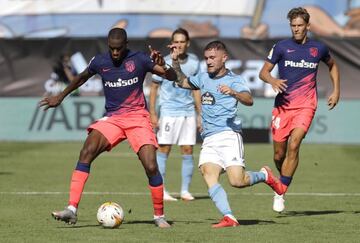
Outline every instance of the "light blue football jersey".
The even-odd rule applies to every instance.
[[[177,86],[175,82],[168,80],[156,75],[153,75],[153,81],[160,84],[159,95],[159,100],[160,112],[161,116],[179,117],[180,116],[194,116],[195,114],[194,101],[191,90],[181,88]],[[192,76],[198,73],[200,65],[199,59],[194,54],[188,53],[188,56],[185,62],[180,65],[183,72],[187,77]],[[170,55],[165,57],[165,62],[171,66],[172,62]]]
[[[227,72],[224,76],[215,78],[210,78],[208,72],[203,72],[193,76],[189,77],[189,81],[196,87],[200,89],[201,93],[202,115],[202,124],[203,130],[201,134],[202,138],[224,131],[232,130],[236,132],[241,132],[241,120],[237,116],[237,109],[238,101],[232,96],[223,94],[218,90],[219,85],[226,85],[237,92],[250,92],[250,89],[246,85],[246,81],[239,75],[235,74],[228,69]]]

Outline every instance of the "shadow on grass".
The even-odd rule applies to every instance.
[[[73,229],[86,228],[98,228],[102,229],[104,228],[100,225],[98,224],[93,224],[75,225],[70,225],[66,224],[57,228],[61,228]],[[122,224],[124,225],[141,224],[147,224],[154,225],[154,221],[148,220],[141,221],[137,220],[139,221],[127,221]],[[173,223],[172,221],[168,221],[168,222],[171,226]],[[105,229],[107,229],[106,227]],[[110,227],[109,229],[111,229]]]
[[[150,224],[154,225],[154,221],[152,220],[134,220],[132,221],[127,221],[123,223],[126,224],[131,224],[129,225],[134,224]],[[167,220],[167,221],[171,226],[174,222],[175,221],[171,221]]]
[[[0,171],[0,176],[3,175],[12,175],[15,173],[12,172]]]
[[[263,220],[250,219],[246,220],[239,220],[237,221],[241,224],[239,225],[259,225],[274,224],[277,222],[270,220]],[[175,223],[194,224],[203,224],[205,221],[209,221],[213,223],[217,223],[217,220],[215,219],[206,219],[202,220],[196,220],[198,221],[190,220],[185,220],[187,221],[181,220],[169,221],[167,222],[171,225],[177,224]],[[123,224],[154,224],[154,222],[152,221],[140,221],[136,220],[138,221],[127,221]]]
[[[237,221],[241,224],[240,225],[246,226],[244,225],[261,225],[274,224],[277,222],[270,220],[259,220],[253,219],[250,219],[246,220],[239,220]]]
[[[193,203],[195,201],[200,200],[204,200],[206,199],[207,200],[211,198],[208,196],[194,196],[195,199],[193,200],[183,200],[179,197],[181,196],[173,196],[179,201],[168,201],[164,200],[165,203],[170,203],[170,204],[179,202],[188,203]]]
[[[99,224],[95,224],[81,225],[71,225],[65,224],[62,226],[57,227],[60,228],[75,229],[82,228],[102,228]]]
[[[326,210],[322,211],[287,211],[279,214],[277,217],[291,217],[306,216],[310,216],[323,215],[334,214],[343,213],[346,211],[330,210]]]
[[[249,219],[237,219],[240,225],[244,226],[257,225],[265,225],[272,224],[276,224],[278,223],[272,220],[267,220]],[[205,219],[208,221],[212,221],[212,224],[214,224],[218,223],[218,219]],[[201,223],[204,223],[202,220]],[[197,222],[200,223],[200,222],[201,221]]]
[[[208,196],[195,196],[195,200],[199,200],[210,199],[210,197]]]
[[[70,225],[66,224],[57,228],[71,228],[75,229],[82,228],[102,228],[102,226],[98,224],[93,224],[75,225]],[[141,224],[145,224],[154,225],[154,221],[152,220],[135,220],[131,221],[127,220],[122,224],[126,225]],[[174,221],[166,221],[171,225],[175,224],[174,223]]]

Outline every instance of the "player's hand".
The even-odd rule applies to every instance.
[[[165,61],[163,57],[160,52],[161,51],[156,50],[151,47],[151,45],[148,46],[148,47],[150,51],[150,57],[154,62],[156,64],[160,66],[164,66],[165,65]]]
[[[275,80],[271,83],[273,90],[277,93],[282,93],[286,91],[287,86],[286,81],[287,83],[287,80],[279,79],[273,79]]]
[[[235,93],[235,91],[231,89],[231,88],[226,85],[219,85],[217,88],[219,89],[217,90],[223,94],[230,95],[234,95]]]
[[[45,111],[50,108],[57,107],[62,102],[62,98],[59,96],[52,96],[48,97],[45,97],[39,101],[39,107],[44,107],[44,111]]]
[[[328,104],[329,110],[332,110],[337,104],[339,100],[339,94],[338,92],[334,92],[329,96],[328,100]]]
[[[177,61],[178,59],[179,51],[177,47],[177,45],[173,44],[171,44],[167,46],[170,50],[170,55],[172,59],[172,60]]]

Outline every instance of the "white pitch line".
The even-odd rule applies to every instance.
[[[303,196],[332,197],[353,196],[357,197],[360,196],[360,193],[331,193],[313,192],[315,193],[309,192],[302,192],[300,193],[286,193],[287,196]],[[38,192],[34,191],[30,192],[23,191],[25,192],[0,192],[1,195],[59,195],[68,194],[68,192],[49,192],[51,191]],[[83,192],[84,195],[119,195],[140,196],[148,195],[151,193],[143,192]],[[237,195],[243,195],[264,196],[269,196],[274,194],[272,193],[248,193],[242,192],[240,193],[227,193],[227,194],[232,196]],[[195,196],[208,196],[208,194],[202,193],[191,193]],[[179,193],[175,193],[169,192],[173,195],[175,195],[179,196]]]

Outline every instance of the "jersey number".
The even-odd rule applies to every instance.
[[[272,116],[272,124],[275,129],[279,129],[280,127],[280,117],[278,117]]]
[[[168,132],[169,132],[171,128],[168,122],[167,124],[166,122],[165,127],[165,131]]]

